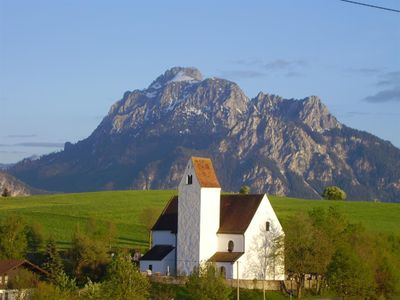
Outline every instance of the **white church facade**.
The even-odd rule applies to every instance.
[[[248,279],[285,280],[284,267],[283,241],[284,233],[281,225],[266,195],[262,194],[221,194],[221,188],[210,158],[192,157],[187,164],[184,174],[178,188],[178,196],[174,196],[169,202],[152,228],[152,248],[140,259],[140,271],[150,271],[164,275],[189,275],[200,263],[213,261],[226,278],[237,279]]]

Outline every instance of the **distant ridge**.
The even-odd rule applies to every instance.
[[[0,196],[6,188],[10,194],[10,196],[27,196],[37,194],[45,194],[46,192],[31,187],[14,177],[2,171],[0,171]]]
[[[212,157],[222,188],[227,191],[238,191],[243,184],[251,186],[252,191],[307,198],[318,198],[326,185],[337,185],[346,191],[350,199],[400,202],[400,151],[390,143],[368,133],[349,128],[337,120],[317,96],[311,96],[300,100],[288,99],[260,92],[255,98],[249,99],[236,83],[218,78],[204,78],[196,68],[174,67],[158,77],[145,89],[125,92],[123,98],[112,105],[108,114],[89,137],[75,144],[66,143],[63,151],[44,156],[37,160],[20,162],[7,171],[31,185],[48,190],[70,192],[121,189],[163,189],[176,187],[187,159],[192,155]]]

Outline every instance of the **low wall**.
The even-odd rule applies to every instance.
[[[165,276],[159,275],[153,274],[155,275],[148,276],[149,280],[152,282],[167,284],[183,285],[187,282],[187,277],[183,277]],[[239,287],[247,289],[263,289],[263,281],[257,280],[239,280]],[[273,281],[269,280],[265,282],[265,290],[281,290],[281,281]],[[226,284],[231,287],[237,287],[238,280],[232,279],[226,279]]]

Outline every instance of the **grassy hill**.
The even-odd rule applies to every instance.
[[[68,247],[73,232],[77,224],[84,226],[88,220],[93,219],[101,223],[112,222],[118,227],[118,246],[144,248],[147,244],[147,237],[145,227],[140,222],[140,215],[143,209],[151,207],[160,212],[175,191],[121,191],[69,194],[47,195],[13,198],[0,198],[0,219],[9,214],[14,213],[22,216],[29,222],[33,221],[42,224],[46,236],[52,235],[62,247]],[[361,223],[370,231],[381,233],[391,233],[400,234],[400,204],[388,203],[354,202],[338,202],[315,200],[307,200],[272,196],[268,196],[282,223],[290,222],[290,216],[303,211],[305,212],[315,207],[322,207],[337,206],[353,223]]]

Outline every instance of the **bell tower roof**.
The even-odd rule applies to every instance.
[[[191,157],[193,168],[194,168],[196,177],[200,185],[200,187],[211,188],[220,188],[220,185],[213,166],[211,159],[207,158],[199,157]]]

